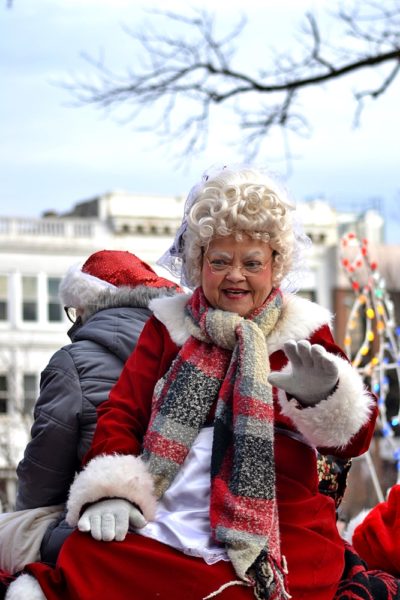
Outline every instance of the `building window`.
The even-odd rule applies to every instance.
[[[22,276],[22,293],[23,297],[22,306],[22,317],[24,321],[37,321],[38,317],[37,287],[37,278],[33,276]]]
[[[62,308],[58,298],[59,287],[61,279],[53,277],[49,277],[48,280],[48,318],[49,322],[59,322],[63,320],[62,317],[63,317]]]
[[[8,317],[8,278],[4,275],[0,275],[0,321],[6,321]]]
[[[33,409],[36,401],[38,389],[38,378],[36,374],[24,374],[23,378],[24,398],[24,414],[33,415]]]
[[[0,414],[5,414],[9,411],[7,411],[8,399],[8,393],[7,376],[5,375],[0,375]]]

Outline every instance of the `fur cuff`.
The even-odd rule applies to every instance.
[[[85,468],[75,479],[70,489],[67,505],[67,521],[70,526],[76,526],[81,515],[81,512],[85,505],[110,497],[116,497],[125,499],[139,506],[145,518],[149,521],[153,519],[155,514],[156,502],[153,490],[153,480],[144,462],[138,457],[131,455],[117,455],[103,455],[96,457],[89,462]]]
[[[278,396],[282,412],[285,416],[289,417],[299,431],[316,447],[328,447],[337,448],[346,446],[352,438],[368,420],[372,411],[373,405],[372,397],[364,386],[362,379],[349,362],[339,356],[333,355],[339,369],[339,382],[335,390],[331,395],[314,406],[299,409],[297,401],[293,399],[288,400],[283,390],[278,390]],[[291,365],[286,365],[284,370],[289,370]]]
[[[14,581],[10,585],[5,596],[5,600],[47,600],[39,584],[35,578],[28,574],[22,574]]]

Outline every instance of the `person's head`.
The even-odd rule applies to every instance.
[[[180,238],[175,243],[175,249],[182,260],[182,280],[191,288],[201,285],[208,300],[211,304],[220,308],[246,314],[263,303],[273,288],[278,287],[292,267],[295,239],[292,220],[293,205],[283,187],[269,175],[256,169],[244,167],[236,168],[226,167],[204,177],[191,191],[188,198],[183,225],[179,232]]]
[[[155,271],[146,263],[133,254],[127,251],[111,250],[101,250],[90,255],[83,265],[75,264],[70,267],[61,281],[59,291],[60,300],[65,308],[73,308],[78,316],[84,321],[92,314],[101,308],[116,306],[133,305],[132,288],[135,288],[135,306],[147,307],[148,301],[161,293],[169,294],[179,290],[179,286],[175,283],[157,275]]]

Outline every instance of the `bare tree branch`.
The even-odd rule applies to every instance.
[[[65,86],[80,104],[92,104],[108,111],[129,111],[126,120],[131,120],[139,130],[158,132],[164,142],[180,140],[183,144],[182,155],[194,154],[205,147],[212,110],[218,105],[231,109],[238,116],[238,125],[245,139],[246,155],[258,153],[266,137],[276,128],[299,135],[309,135],[310,126],[298,103],[302,91],[354,76],[367,69],[374,70],[376,84],[371,90],[359,89],[354,92],[356,123],[358,123],[367,98],[375,99],[387,92],[397,77],[400,67],[400,0],[392,0],[383,7],[374,0],[359,0],[350,8],[342,8],[331,17],[341,29],[337,39],[346,41],[331,47],[324,36],[315,14],[309,13],[305,16],[301,52],[297,49],[281,54],[273,51],[270,55],[270,69],[237,69],[240,38],[246,24],[242,18],[225,36],[218,35],[218,24],[214,15],[200,9],[190,16],[166,12],[152,13],[152,20],[139,31],[124,29],[139,47],[138,64],[121,75],[107,68],[102,58],[96,60],[86,54],[84,58],[91,69],[91,78],[75,79]],[[156,27],[156,18],[164,19],[164,25]],[[169,33],[172,22],[179,32]],[[154,113],[160,117],[154,122]]]

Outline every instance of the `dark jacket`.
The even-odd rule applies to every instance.
[[[167,295],[171,293],[165,289],[144,288],[124,288],[121,293],[100,297],[93,314],[82,324],[78,322],[67,332],[73,342],[55,352],[41,376],[40,395],[35,406],[31,438],[25,450],[24,456],[17,469],[18,476],[16,510],[66,503],[70,486],[85,454],[90,445],[96,424],[96,407],[108,398],[110,390],[117,380],[126,360],[134,348],[143,327],[151,313],[147,306],[149,300],[157,295]],[[71,532],[63,517],[48,529],[42,542],[41,557],[44,562],[54,563],[63,542]],[[123,302],[126,306],[117,306]]]

